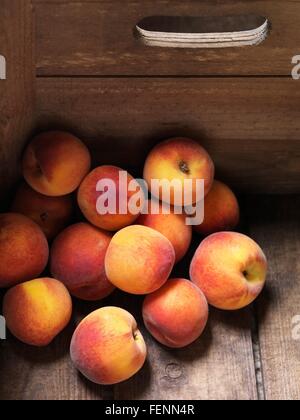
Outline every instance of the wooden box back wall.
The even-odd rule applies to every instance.
[[[217,175],[243,193],[283,194],[300,193],[300,83],[291,79],[292,57],[300,53],[300,1],[238,1],[152,0],[134,1],[0,0],[0,53],[7,58],[7,80],[0,83],[0,190],[4,198],[19,176],[19,160],[25,143],[32,132],[55,127],[73,131],[84,139],[93,152],[95,163],[111,163],[120,165],[139,175],[142,163],[149,150],[158,141],[172,135],[191,136],[199,140],[213,156],[217,166]],[[275,307],[266,315],[264,300],[259,301],[256,309],[250,308],[237,314],[222,314],[212,310],[210,326],[203,339],[183,351],[169,351],[148,340],[150,361],[141,374],[126,384],[104,388],[89,384],[75,373],[68,359],[67,349],[73,326],[47,350],[30,349],[18,343],[0,343],[5,359],[0,358],[1,381],[0,398],[95,399],[99,398],[200,399],[249,399],[281,397],[300,398],[298,351],[285,335],[290,315],[275,292],[281,277],[274,267]],[[230,15],[250,12],[268,16],[273,24],[268,40],[256,47],[220,50],[192,50],[151,48],[138,44],[133,35],[133,28],[143,17],[158,14],[185,15]],[[247,230],[268,249],[271,257],[283,264],[284,258],[273,245],[284,234],[283,219],[287,220],[290,234],[283,241],[285,247],[293,240],[295,254],[300,244],[294,233],[299,227],[296,210],[287,210],[277,197],[267,200],[262,196],[253,203],[252,197],[245,200]],[[294,294],[284,300],[291,309],[300,293],[293,289],[299,269],[294,253],[285,264],[297,267],[289,279]],[[93,308],[83,305],[79,308],[78,319]],[[124,297],[123,305],[133,311],[131,299]],[[267,213],[278,203],[272,217]],[[286,199],[292,205],[295,201],[292,197]],[[290,359],[288,364],[282,365],[284,358]],[[274,331],[274,317],[278,331]]]

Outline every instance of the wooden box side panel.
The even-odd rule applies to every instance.
[[[33,25],[33,13],[30,1],[8,0],[1,0],[0,29],[0,54],[5,58],[6,76],[6,80],[0,80],[0,196],[4,198],[4,194],[15,181],[20,169],[20,158],[22,150],[29,134],[32,129],[34,106],[34,98],[35,90],[34,83],[35,79],[33,50],[34,46]]]

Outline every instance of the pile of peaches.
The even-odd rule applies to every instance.
[[[195,227],[186,224],[186,215],[175,212],[177,192],[170,194],[169,203],[159,201],[160,211],[168,204],[172,211],[155,214],[132,214],[128,207],[132,191],[128,189],[125,203],[118,194],[118,182],[121,169],[114,166],[100,166],[91,171],[91,155],[84,143],[72,134],[61,132],[47,132],[34,137],[25,150],[22,165],[24,180],[17,191],[9,213],[0,214],[0,288],[8,289],[3,300],[3,314],[10,332],[25,344],[36,346],[46,346],[68,325],[72,315],[72,296],[87,301],[100,301],[110,295],[116,288],[133,295],[146,295],[143,305],[142,314],[146,328],[159,343],[174,348],[180,348],[188,345],[200,337],[205,328],[209,313],[208,304],[223,310],[236,310],[251,304],[264,288],[267,268],[266,258],[260,247],[249,237],[234,231],[239,222],[239,207],[237,199],[229,187],[214,179],[214,165],[208,153],[195,141],[182,138],[169,139],[155,146],[148,156],[144,168],[144,178],[150,188],[150,194],[145,199],[145,206],[153,200],[161,200],[160,192],[154,196],[150,186],[152,179],[179,180],[183,186],[186,179],[192,180],[192,189],[196,187],[198,179],[204,180],[204,222]],[[146,359],[146,345],[133,316],[120,307],[104,307],[99,303],[100,308],[89,315],[79,324],[72,338],[70,352],[75,367],[90,380],[99,384],[114,384],[128,379],[140,370]],[[129,210],[110,214],[97,212],[97,201],[102,193],[97,186],[102,179],[110,179],[116,187],[118,207]],[[170,278],[174,266],[188,251],[192,238],[192,231],[199,235],[199,246],[190,264],[190,279]],[[74,224],[75,192],[78,206],[82,214],[81,222]],[[197,191],[192,191],[190,205],[196,204]],[[49,271],[52,277],[40,277]],[[129,182],[133,177],[127,173]]]

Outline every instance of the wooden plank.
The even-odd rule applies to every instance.
[[[297,87],[297,82],[290,79],[262,78],[189,78],[185,79],[161,78],[93,78],[39,78],[38,83],[38,93],[37,104],[39,129],[58,127],[72,130],[85,139],[93,151],[95,164],[105,163],[120,164],[140,176],[144,160],[151,147],[159,140],[172,136],[184,135],[196,138],[208,149],[216,163],[218,177],[227,181],[238,190],[268,193],[291,193],[300,191],[299,167],[300,163],[300,91]]]
[[[248,197],[248,217],[250,221],[249,227],[251,236],[260,243],[266,252],[269,262],[269,270],[268,285],[266,291],[258,301],[257,306],[259,330],[259,338],[266,399],[271,400],[300,400],[300,351],[299,338],[300,264],[299,260],[300,248],[300,225],[299,216],[300,196],[281,197]]]
[[[257,394],[251,335],[253,324],[251,308],[232,313],[220,311],[211,308],[209,322],[204,334],[193,344],[183,349],[170,349],[157,343],[145,329],[141,317],[142,298],[139,302],[135,297],[124,296],[118,303],[132,312],[137,319],[147,343],[148,351],[147,363],[140,373],[125,383],[115,386],[114,395],[116,400],[122,399],[129,400],[135,399],[158,400],[257,400]],[[173,275],[188,278],[189,265],[195,250],[199,243],[199,238],[196,237],[188,254],[184,259],[175,269]]]
[[[170,350],[153,341],[148,333],[144,332],[148,349],[148,360],[142,371],[128,382],[115,386],[115,399],[132,400],[136,399],[157,400],[190,400],[194,399],[201,400],[257,400],[257,394],[250,330],[251,324],[249,313],[244,312],[234,313],[221,313],[211,309],[209,324],[203,336],[194,343],[185,349],[177,350]]]
[[[0,80],[0,177],[1,181],[0,188],[0,194],[3,203],[3,195],[11,184],[16,180],[16,176],[19,171],[19,157],[29,132],[32,128],[32,118],[34,87],[33,31],[31,2],[27,0],[25,1],[13,0],[1,0],[0,29],[0,54],[5,57],[6,63],[6,80]]]
[[[300,0],[292,0],[252,1],[230,0],[224,2],[208,0],[199,1],[189,0],[172,0],[146,0],[139,2],[132,0],[116,0],[112,2],[104,0],[94,1],[35,0],[37,23],[37,67],[39,75],[248,75],[290,75],[292,67],[291,58],[298,53],[300,34],[298,18],[300,11]],[[230,48],[225,50],[211,49],[206,50],[155,48],[145,46],[135,40],[133,33],[135,26],[142,18],[153,15],[202,16],[222,16],[249,13],[260,14],[269,18],[272,24],[272,30],[267,40],[258,47]]]

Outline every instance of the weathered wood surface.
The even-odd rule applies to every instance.
[[[33,114],[34,78],[33,39],[33,18],[31,5],[31,1],[9,0],[1,0],[0,27],[0,54],[6,58],[7,80],[0,80],[0,163],[0,196],[3,201],[3,195],[15,180],[20,168],[19,162],[20,154],[27,138],[28,134],[32,128]]]
[[[216,164],[217,175],[241,191],[268,193],[300,193],[299,167],[300,163],[300,89],[297,89],[297,82],[290,79],[266,78],[211,78],[207,79],[191,78],[184,79],[162,78],[117,78],[39,78],[37,86],[37,110],[38,128],[43,129],[59,127],[74,131],[85,139],[93,151],[95,163],[111,163],[126,167],[138,175],[148,152],[157,141],[172,136],[184,135],[198,139],[210,152]]]
[[[115,399],[133,400],[137,399],[156,400],[189,400],[193,399],[202,400],[256,400],[258,396],[256,385],[255,368],[251,338],[252,316],[249,309],[235,313],[224,313],[211,309],[209,323],[203,336],[186,349],[172,350],[158,344],[148,333],[144,332],[148,348],[148,360],[142,371],[128,382],[115,386],[114,395]]]
[[[258,200],[249,196],[247,208],[250,221],[249,228],[251,236],[261,244],[265,251],[269,260],[269,277],[267,289],[258,301],[256,306],[258,314],[259,338],[263,378],[266,398],[270,400],[300,400],[300,262],[299,258],[300,252],[300,221],[299,217],[300,197],[262,197]]]
[[[291,60],[293,56],[299,53],[300,29],[299,23],[300,1],[296,0],[249,1],[233,0],[224,1],[208,0],[201,1],[187,0],[145,0],[141,2],[132,0],[92,1],[35,0],[37,36],[37,66],[39,75],[207,75],[290,75],[292,67]],[[231,48],[224,50],[211,49],[207,50],[153,48],[144,46],[136,41],[133,32],[136,24],[144,17],[154,15],[203,16],[222,16],[249,13],[260,14],[269,18],[272,24],[272,30],[267,40],[257,47]]]

